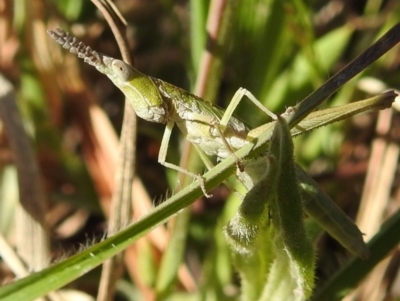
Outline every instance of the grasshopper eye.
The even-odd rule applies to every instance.
[[[129,81],[133,76],[132,68],[127,64],[124,62],[120,60],[114,60],[111,65],[113,70],[119,79],[123,81]]]

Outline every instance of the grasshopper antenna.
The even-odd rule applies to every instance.
[[[90,47],[85,45],[83,42],[79,41],[76,37],[72,36],[67,32],[60,28],[54,28],[56,29],[46,31],[51,37],[64,48],[69,50],[71,53],[75,54],[85,62],[95,67],[102,64],[101,56],[94,50]]]

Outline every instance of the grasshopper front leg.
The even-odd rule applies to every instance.
[[[169,121],[166,125],[166,126],[161,143],[161,144],[158,157],[158,162],[162,165],[166,167],[177,171],[187,175],[198,180],[203,193],[207,198],[211,198],[212,196],[213,195],[207,193],[205,186],[205,182],[203,177],[201,175],[193,173],[177,165],[167,162],[166,161],[166,157],[169,143],[172,131],[175,124],[175,122]]]

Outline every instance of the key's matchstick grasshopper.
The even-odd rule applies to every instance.
[[[166,161],[167,148],[172,130],[175,124],[181,131],[185,138],[195,145],[208,156],[216,156],[221,160],[233,155],[236,150],[256,139],[261,132],[273,132],[276,120],[254,129],[250,129],[245,123],[232,114],[238,104],[245,96],[249,99],[260,109],[275,120],[277,116],[270,112],[248,91],[242,88],[235,93],[229,106],[225,111],[202,99],[182,89],[161,80],[144,75],[136,69],[122,61],[97,52],[59,28],[48,31],[49,35],[61,45],[107,76],[124,94],[129,101],[138,116],[148,121],[165,124],[166,128],[162,140],[158,160],[160,164],[191,176],[199,180],[205,195],[207,196],[202,177]],[[300,185],[308,196],[305,209],[308,214],[317,220],[320,225],[352,253],[366,257],[368,252],[358,228],[329,198],[324,195],[302,169],[298,166],[299,172]],[[301,103],[296,107],[288,109],[283,115],[288,121],[293,136],[309,131],[320,126],[332,123],[369,110],[378,110],[390,107],[396,95],[391,91],[375,97],[346,105],[313,112],[317,104],[310,105]],[[261,155],[260,160],[236,161],[239,167],[238,178],[249,191],[263,176],[267,167],[266,162]]]

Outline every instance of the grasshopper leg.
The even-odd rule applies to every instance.
[[[222,130],[221,128],[221,124],[219,120],[217,118],[209,116],[196,113],[191,113],[193,114],[188,115],[188,118],[193,121],[204,123],[210,126],[214,131],[215,128],[215,130],[220,137],[225,147],[229,152],[235,159],[237,167],[241,171],[245,170],[244,169],[243,165],[240,160],[234,153],[234,150],[227,140],[224,134],[225,127],[224,126]]]
[[[244,97],[245,96],[255,105],[262,111],[269,116],[274,120],[278,119],[277,118],[276,114],[275,114],[267,109],[252,93],[244,88],[239,88],[234,95],[225,112],[220,122],[220,126],[223,128],[226,127],[236,108],[240,102]]]
[[[174,127],[174,122],[170,121],[169,121],[166,126],[164,134],[162,140],[158,158],[158,162],[162,165],[168,168],[173,169],[177,171],[185,174],[191,177],[196,179],[200,182],[200,186],[204,195],[208,198],[212,198],[212,195],[207,193],[205,186],[205,181],[203,177],[201,175],[193,173],[177,165],[167,162],[166,161],[166,156],[169,142],[173,127]]]
[[[235,155],[234,151],[226,139],[225,140],[224,134],[220,127],[220,121],[219,123],[217,119],[214,119],[211,123],[212,127],[213,125],[214,127],[220,135],[225,146],[229,151],[231,154],[235,159],[238,170],[239,170],[242,172],[244,171],[244,167],[243,164],[239,158]]]
[[[219,123],[216,127],[220,133],[222,138],[224,137],[224,132],[230,119],[232,116],[236,108],[240,102],[245,96],[255,105],[262,111],[269,116],[274,120],[277,120],[277,115],[267,109],[251,92],[244,88],[239,88],[235,93],[224,114]],[[244,172],[244,167],[238,158],[236,158],[237,166],[239,171]],[[226,140],[227,139],[223,139],[224,142],[234,156],[233,150],[229,146]]]

